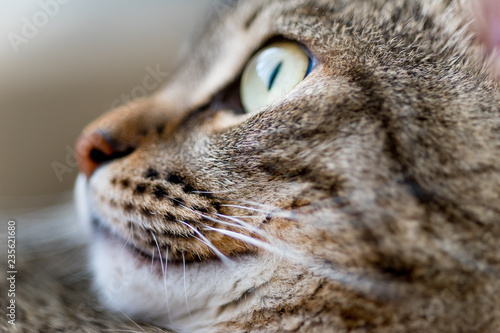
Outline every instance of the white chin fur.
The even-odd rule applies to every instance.
[[[184,332],[211,332],[216,330],[209,328],[218,322],[233,319],[236,314],[228,311],[218,314],[219,307],[240,298],[246,291],[256,288],[269,281],[274,272],[272,268],[277,266],[277,258],[270,254],[257,256],[243,255],[224,264],[215,260],[197,263],[177,264],[170,263],[162,270],[161,263],[157,261],[151,263],[138,258],[123,243],[92,232],[91,222],[92,208],[86,177],[81,174],[77,180],[75,192],[78,214],[86,232],[91,237],[90,246],[90,263],[94,278],[94,286],[103,304],[112,311],[123,312],[132,318],[153,322],[154,324]],[[242,307],[239,311],[246,311]]]
[[[87,238],[90,239],[91,235],[91,208],[89,202],[87,189],[88,185],[86,176],[80,172],[76,180],[74,192],[75,203],[79,222]]]
[[[187,263],[184,269],[182,264],[168,264],[164,275],[157,269],[161,267],[160,262],[147,263],[137,258],[122,244],[101,236],[93,239],[91,247],[91,264],[95,279],[94,284],[103,303],[112,311],[122,311],[130,317],[153,322],[158,325],[184,332],[210,332],[215,323],[229,319],[233,316],[229,313],[218,317],[219,307],[238,299],[247,291],[263,284],[269,280],[274,273],[268,260],[273,261],[272,256],[266,259],[249,256],[243,256],[226,265],[214,260],[198,263]]]

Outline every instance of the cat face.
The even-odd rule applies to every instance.
[[[457,3],[417,1],[315,1],[231,2],[224,6],[189,59],[166,87],[150,98],[125,105],[97,119],[84,130],[77,147],[82,173],[77,183],[78,207],[91,238],[91,257],[96,287],[107,307],[159,325],[181,330],[268,329],[356,328],[363,323],[384,320],[404,324],[416,310],[432,301],[429,295],[443,287],[450,272],[459,277],[468,291],[486,288],[487,284],[478,285],[476,272],[466,270],[462,258],[476,258],[491,250],[486,240],[480,248],[469,235],[480,234],[498,219],[497,207],[498,111],[499,92],[496,83],[487,77],[479,49],[474,47]],[[394,301],[403,295],[412,300],[402,306]],[[474,298],[464,300],[463,305],[478,303]]]

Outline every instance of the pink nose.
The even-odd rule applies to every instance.
[[[106,138],[101,132],[94,132],[89,135],[83,133],[77,141],[76,148],[77,158],[80,170],[89,178],[94,172],[98,166],[107,161],[126,155],[127,153],[121,152],[123,153],[117,152]]]

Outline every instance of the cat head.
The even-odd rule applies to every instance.
[[[342,328],[351,329],[371,325],[409,325],[418,319],[422,329],[433,321],[421,314],[449,284],[450,277],[464,290],[434,325],[444,324],[469,306],[482,307],[477,295],[493,286],[484,270],[500,256],[495,250],[495,224],[498,219],[499,95],[493,72],[495,37],[489,26],[469,24],[473,11],[460,1],[303,1],[231,1],[224,3],[189,58],[164,88],[149,98],[125,105],[102,116],[85,129],[77,145],[82,173],[77,184],[79,209],[91,237],[92,262],[96,287],[108,308],[179,330],[217,330]]]

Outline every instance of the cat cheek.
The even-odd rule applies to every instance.
[[[217,132],[222,131],[231,127],[236,126],[240,124],[252,116],[249,114],[241,115],[235,114],[230,111],[223,111],[219,112],[208,121],[207,124],[210,128],[210,132],[214,133]]]

